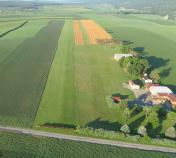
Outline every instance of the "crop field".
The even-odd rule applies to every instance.
[[[7,35],[2,38],[2,42],[0,48],[2,49],[1,53],[0,68],[0,76],[1,74],[0,83],[0,109],[0,123],[2,124],[20,126],[30,127],[35,117],[43,90],[46,82],[49,70],[57,48],[58,40],[63,25],[63,21],[50,21],[49,24],[46,20],[44,26],[42,22],[39,27],[34,25],[38,22],[30,23],[21,29],[13,32]],[[14,42],[6,53],[6,49],[2,43],[6,44],[14,39]],[[26,38],[28,34],[29,32],[29,38]],[[20,42],[18,44],[18,36]],[[5,49],[3,55],[3,48]],[[25,32],[25,38],[23,38]],[[20,34],[16,36],[14,34]]]
[[[97,158],[151,158],[175,158],[175,154],[164,153],[148,151],[139,150],[135,149],[121,148],[112,146],[104,145],[93,144],[81,142],[68,141],[64,140],[50,139],[46,138],[34,137],[22,135],[3,133],[1,131],[0,136],[0,146],[2,158],[25,158],[41,158],[45,157],[56,158],[54,157],[63,158]]]
[[[83,35],[81,31],[80,25],[78,20],[74,20],[74,30],[75,44],[78,45],[83,45],[84,43]]]
[[[98,41],[107,40],[112,40],[112,36],[106,32],[103,28],[98,25],[95,21],[91,20],[81,20],[81,22],[83,25],[83,26],[85,29],[89,38],[90,44],[97,44],[100,42]]]

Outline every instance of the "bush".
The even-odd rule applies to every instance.
[[[95,129],[88,127],[82,128],[84,127],[77,126],[75,132],[79,134],[90,136],[98,137],[102,138],[106,138],[116,140],[128,141],[136,143],[149,143],[155,145],[159,145],[175,147],[176,145],[176,141],[167,139],[152,139],[147,135],[143,135],[145,136],[141,137],[138,135],[133,135],[133,136],[129,134],[128,135],[124,135],[124,133],[112,131],[108,131],[103,129]]]
[[[147,135],[147,130],[144,126],[140,126],[138,129],[138,131],[137,131],[139,135],[143,136]]]
[[[129,134],[130,133],[130,129],[128,125],[127,124],[123,125],[120,129],[120,131],[126,134]]]
[[[165,133],[165,136],[170,138],[175,139],[176,137],[176,131],[174,127],[171,127],[167,129]]]

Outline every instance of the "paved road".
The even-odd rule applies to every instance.
[[[0,126],[0,131],[10,132],[12,133],[23,134],[35,136],[41,136],[50,138],[54,138],[59,139],[68,140],[82,142],[92,143],[97,144],[110,145],[120,147],[131,148],[135,149],[139,149],[151,151],[156,151],[170,153],[176,153],[176,148],[160,147],[153,146],[149,145],[145,145],[139,144],[129,143],[117,141],[106,140],[102,139],[90,138],[85,137],[75,136],[60,134],[53,133],[40,131],[36,130],[20,128],[16,128]]]

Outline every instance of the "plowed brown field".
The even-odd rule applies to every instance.
[[[100,26],[94,21],[92,20],[81,20],[82,23],[87,33],[89,38],[90,44],[97,44],[100,42],[98,41],[107,40],[111,40],[113,39],[111,35],[108,33]]]

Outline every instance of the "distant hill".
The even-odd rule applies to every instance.
[[[25,8],[23,7],[35,8],[39,6],[47,3],[48,4],[52,4],[52,2],[61,2],[79,3],[94,4],[98,4],[109,3],[115,5],[116,8],[121,7],[125,7],[125,8],[141,10],[149,12],[155,14],[163,15],[164,16],[168,15],[173,18],[176,18],[176,0],[31,0],[33,2],[30,2],[30,0],[1,0],[0,1],[0,8],[3,7],[11,7],[18,6]]]
[[[116,5],[116,7],[125,7],[134,9],[150,11],[151,13],[163,15],[167,15],[167,14],[171,16],[175,16],[176,18],[176,0],[80,0],[81,2],[90,3],[110,3]]]

